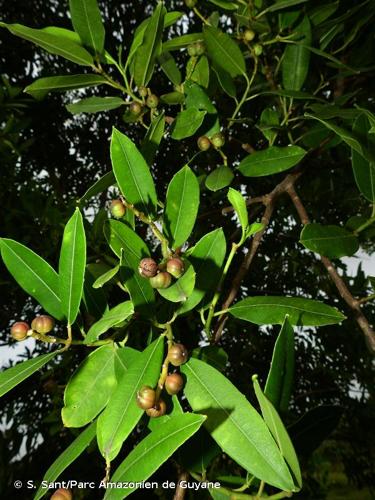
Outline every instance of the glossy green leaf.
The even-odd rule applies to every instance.
[[[104,47],[105,31],[98,5],[97,0],[69,0],[69,6],[74,29],[79,35],[83,45],[93,49],[98,54],[102,54]]]
[[[204,118],[206,114],[206,111],[201,111],[194,108],[190,108],[183,111],[179,112],[173,124],[173,129],[171,135],[172,139],[179,140],[192,136],[199,128],[202,124]]]
[[[94,113],[116,109],[124,105],[125,101],[119,97],[99,97],[93,96],[76,102],[68,105],[66,107],[69,112],[73,114],[86,113]]]
[[[109,82],[101,75],[89,74],[78,74],[74,75],[69,75],[39,78],[23,90],[37,99],[42,99],[50,92],[62,92],[106,84]]]
[[[220,131],[220,126],[217,111],[204,88],[196,83],[189,80],[186,80],[184,84],[184,89],[186,96],[185,102],[187,109],[196,109],[202,111],[206,111],[207,113],[199,130],[199,135],[205,135],[209,137]]]
[[[148,425],[148,430],[152,431],[156,430],[162,426],[167,422],[173,418],[180,415],[185,414],[180,403],[177,395],[174,395],[166,400],[167,408],[167,412],[163,416],[156,418],[158,419],[153,418],[149,418]]]
[[[42,480],[45,484],[49,484],[57,480],[62,473],[66,470],[68,466],[72,463],[81,455],[94,439],[96,432],[96,421],[95,421],[79,434],[63,452],[57,458],[48,469],[44,475]],[[49,490],[40,486],[33,500],[40,500]]]
[[[156,57],[161,53],[162,39],[162,34],[164,22],[164,18],[166,11],[162,3],[159,3],[155,9],[145,29],[142,42],[135,52],[134,65],[134,79],[138,87],[147,85],[150,80],[153,73]]]
[[[263,11],[263,13],[272,12],[292,7],[299,4],[307,2],[309,0],[278,0],[278,1],[269,6],[268,8]]]
[[[137,486],[132,487],[131,484],[139,484],[147,479],[186,441],[197,431],[205,420],[205,416],[186,413],[174,417],[157,428],[147,436],[135,447],[118,467],[110,481],[116,483],[130,483],[128,488],[108,488],[104,497],[109,500],[125,498],[136,490]]]
[[[277,136],[277,129],[279,125],[279,116],[277,111],[272,108],[265,108],[261,114],[260,120],[259,127],[263,134],[267,139],[270,143],[271,146]]]
[[[55,351],[51,353],[38,356],[29,360],[20,362],[20,363],[5,370],[0,373],[0,397],[5,394],[46,364],[53,358],[54,358],[59,351]]]
[[[182,304],[178,310],[179,314],[189,311],[199,304],[207,293],[214,290],[220,278],[222,268],[226,253],[226,240],[222,229],[220,228],[209,233],[202,237],[194,247],[189,255],[189,260],[192,264],[196,273],[196,278],[195,287],[192,293],[186,301]]]
[[[90,353],[78,367],[70,379],[64,391],[64,406],[61,413],[64,426],[69,427],[81,427],[92,421],[106,405],[117,384],[114,369],[114,362],[115,350],[113,345],[103,345]]]
[[[209,0],[209,2],[223,9],[228,10],[237,10],[239,5],[234,2],[226,0]]]
[[[173,249],[177,248],[186,242],[190,235],[194,226],[199,206],[199,185],[196,176],[186,164],[182,169],[175,174],[169,184],[166,196],[166,200],[163,223],[163,229],[164,233],[168,238]]]
[[[60,321],[63,317],[62,308],[59,293],[59,289],[58,276],[55,270],[43,259],[31,250],[23,245],[13,240],[9,239],[1,238],[0,243],[1,256],[5,265],[10,273],[21,287],[30,295],[36,299],[46,311]]]
[[[133,304],[130,300],[125,302],[121,303],[111,309],[107,310],[104,314],[103,317],[91,326],[85,338],[85,344],[91,343],[96,341],[99,337],[101,335],[106,332],[111,328],[117,326],[131,316],[134,312]]]
[[[148,165],[151,166],[153,162],[159,146],[164,134],[165,126],[165,120],[164,111],[157,116],[153,119],[148,129],[145,137],[142,143],[141,152]]]
[[[114,128],[113,130],[111,144],[111,159],[114,173],[119,187],[127,202],[132,204],[147,215],[154,215],[156,211],[157,196],[154,183],[148,165],[136,146],[128,137]]]
[[[163,51],[171,51],[178,50],[184,48],[193,43],[197,41],[201,41],[204,38],[202,33],[189,33],[169,40],[163,43]]]
[[[185,98],[184,94],[178,91],[174,91],[169,93],[161,95],[160,97],[160,101],[165,104],[172,105],[178,105],[183,103],[185,99]]]
[[[167,51],[163,51],[158,57],[158,61],[162,70],[174,85],[180,85],[182,81],[182,77],[181,72],[175,60],[171,54]]]
[[[228,355],[223,348],[217,346],[211,345],[212,346],[200,347],[193,350],[191,355],[195,358],[199,359],[205,362],[220,371],[224,371],[226,367],[228,359]]]
[[[125,376],[121,378],[105,410],[100,416],[98,420],[97,435],[99,448],[103,456],[107,461],[111,461],[118,455],[123,443],[136,425],[144,412],[136,405],[136,395],[138,390],[144,385],[155,386],[160,372],[162,362],[164,347],[164,337],[160,337],[147,347],[131,366],[127,371]]]
[[[236,86],[234,82],[234,80],[229,73],[222,68],[218,66],[213,66],[212,70],[213,69],[217,77],[219,83],[224,92],[231,97],[235,98],[236,96]]]
[[[357,252],[359,245],[358,239],[354,234],[339,226],[331,225],[325,225],[314,223],[306,225],[301,232],[300,241],[304,247],[312,251],[330,258],[340,258],[346,256],[350,256]]]
[[[286,316],[274,346],[273,355],[265,386],[265,395],[277,409],[284,413],[288,410],[289,402],[292,390],[294,375],[295,358],[294,337],[294,331],[290,324],[287,316]]]
[[[242,174],[249,177],[257,177],[270,175],[285,171],[296,165],[302,160],[306,153],[305,150],[298,146],[291,146],[285,147],[271,146],[266,149],[250,154],[241,161],[238,167]]]
[[[203,87],[207,88],[209,84],[210,70],[208,61],[207,56],[203,55],[198,59],[195,57],[190,58],[187,64],[186,71],[187,76],[191,81],[195,82]]]
[[[84,306],[89,316],[95,321],[102,317],[104,313],[108,308],[107,297],[103,289],[98,288],[98,289],[92,288],[95,281],[95,277],[91,271],[92,265],[89,264],[86,268],[84,284],[82,300]]]
[[[318,301],[310,299],[279,296],[254,296],[241,300],[229,309],[230,314],[237,318],[260,325],[267,324],[282,324],[287,314],[292,325],[307,326],[321,326],[339,323],[345,319],[345,316],[335,308]]]
[[[364,197],[371,202],[375,204],[375,160],[371,161],[363,157],[354,147],[352,150],[352,166],[355,180],[358,188]],[[375,152],[375,141],[374,136],[371,132],[371,127],[374,128],[375,124],[370,121],[369,116],[364,114],[356,119],[353,126],[353,131],[357,136],[361,137],[362,141],[366,146],[369,151]]]
[[[244,57],[239,47],[231,37],[218,29],[211,26],[205,26],[203,33],[208,53],[210,57],[216,65],[222,68],[226,71],[233,77],[246,74],[246,67]]]
[[[115,350],[115,363],[114,365],[115,369],[115,373],[117,381],[121,379],[129,369],[132,364],[138,359],[141,354],[141,352],[129,347],[125,346],[126,347],[121,347]]]
[[[210,172],[205,181],[205,184],[208,189],[215,192],[221,189],[230,185],[234,177],[232,170],[226,165],[223,165]]]
[[[140,276],[138,271],[139,263],[142,258],[150,256],[147,246],[141,238],[127,225],[115,220],[109,220],[104,227],[104,234],[112,250],[121,259],[120,275],[124,282],[130,294],[135,310],[143,313],[150,314],[155,299],[154,295],[154,291],[148,280]]]
[[[41,47],[49,52],[63,57],[77,64],[87,66],[93,66],[94,63],[92,55],[85,49],[77,43],[59,35],[49,33],[40,29],[34,29],[18,24],[7,24],[0,21],[0,27],[5,27],[13,34],[29,41]]]
[[[120,265],[118,265],[113,268],[110,269],[103,274],[98,277],[93,284],[93,288],[97,289],[102,287],[114,278],[119,271],[120,267]]]
[[[171,285],[167,288],[163,289],[158,289],[159,294],[167,300],[174,302],[182,302],[186,301],[188,297],[192,294],[195,284],[195,279],[196,275],[194,269],[192,265],[188,265],[183,275]]]
[[[242,242],[246,237],[246,233],[248,225],[248,214],[246,202],[244,198],[238,190],[237,192],[234,188],[229,188],[228,195],[228,199],[231,204],[235,210],[240,222],[242,230]]]
[[[292,478],[278,448],[265,423],[253,407],[228,379],[213,367],[199,360],[192,358],[180,368],[187,378],[184,392],[193,411],[208,415],[204,425],[214,439],[222,449],[226,453],[243,468],[260,479],[283,490],[292,491],[294,487]]]
[[[94,183],[85,193],[79,200],[79,205],[87,201],[93,197],[105,191],[110,187],[116,183],[116,180],[113,171],[110,171],[105,174],[96,181]]]
[[[305,16],[300,24],[296,27],[295,32],[300,40],[303,45],[298,45],[288,45],[285,49],[282,61],[282,71],[283,87],[286,89],[300,91],[306,79],[309,70],[310,52],[303,46],[304,45],[310,45],[312,40],[311,29],[309,18]]]
[[[297,456],[290,438],[278,413],[272,404],[263,393],[263,392],[255,375],[253,379],[254,390],[260,406],[263,417],[282,454],[289,466],[296,480],[296,486],[299,490],[302,486],[302,477]]]
[[[78,208],[77,208],[65,227],[60,254],[59,265],[59,276],[60,296],[63,310],[69,325],[73,324],[77,316],[82,298],[86,261],[86,239],[82,216]]]

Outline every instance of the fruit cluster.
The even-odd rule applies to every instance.
[[[188,54],[192,57],[195,57],[200,56],[204,54],[206,50],[206,47],[204,43],[205,42],[199,41],[196,42],[191,44],[187,47]]]
[[[141,276],[149,279],[150,283],[153,288],[161,289],[168,288],[172,282],[172,277],[178,279],[184,274],[185,268],[183,260],[178,257],[172,257],[165,262],[159,265],[157,263],[153,258],[144,258],[140,261],[138,270]]]
[[[211,145],[215,147],[217,149],[221,148],[225,143],[225,139],[224,135],[220,132],[214,134],[210,139],[206,136],[200,136],[197,141],[198,148],[202,151],[207,151],[211,146]]]
[[[54,319],[47,315],[41,315],[34,318],[31,324],[31,329],[28,323],[23,321],[14,323],[11,328],[10,333],[13,339],[18,341],[22,341],[26,339],[30,330],[37,333],[42,334],[46,334],[52,331],[55,325]]]
[[[146,384],[137,392],[136,401],[138,406],[145,411],[148,416],[152,418],[156,418],[165,415],[167,407],[164,399],[160,398],[156,390]],[[178,367],[187,361],[188,353],[186,347],[180,343],[175,343],[169,348],[166,362]],[[183,389],[184,382],[182,376],[178,373],[174,372],[167,375],[164,382],[164,390],[170,395],[175,395]]]

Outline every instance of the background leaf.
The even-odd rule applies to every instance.
[[[157,151],[164,134],[165,126],[165,120],[164,111],[153,119],[142,143],[141,152],[148,165],[151,166],[154,160]]]
[[[242,240],[246,239],[246,234],[248,226],[248,214],[246,202],[241,193],[237,191],[232,188],[229,188],[228,193],[228,199],[231,204],[235,210],[237,215],[239,219],[242,230]]]
[[[359,246],[359,242],[355,235],[340,226],[311,223],[306,225],[301,232],[300,243],[305,247],[312,251],[330,258],[340,258],[346,256],[350,256],[357,252]]]
[[[364,197],[370,202],[375,203],[375,162],[365,158],[354,148],[352,150],[352,164],[354,176],[358,188]],[[364,115],[360,115],[355,121],[353,125],[353,132],[359,136],[365,144],[368,150],[375,151],[375,137],[369,133],[370,125],[368,117]]]
[[[288,45],[285,49],[282,61],[282,69],[283,87],[288,90],[294,90],[298,91],[302,88],[308,74],[309,69],[310,51],[301,45]],[[299,40],[305,45],[311,45],[312,36],[309,18],[305,16],[300,24],[296,27],[295,31]]]

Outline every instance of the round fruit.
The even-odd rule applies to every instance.
[[[29,329],[30,331],[30,326],[25,322],[17,322],[12,325],[12,326],[10,331],[11,335],[14,340],[20,341],[24,340],[27,336],[27,333]]]
[[[139,95],[142,97],[147,97],[148,93],[148,91],[146,87],[142,86],[140,87],[139,88]]]
[[[70,490],[69,489],[61,488],[57,490],[56,490],[50,498],[52,500],[72,500],[72,494]]]
[[[185,2],[186,6],[192,9],[193,8],[194,8],[197,2],[197,0],[185,0]]]
[[[256,34],[255,33],[254,31],[250,29],[246,29],[243,35],[244,39],[249,42],[253,40],[254,39]]]
[[[185,346],[177,343],[172,345],[169,349],[168,354],[168,359],[170,363],[174,366],[179,366],[183,364],[187,361],[188,353],[188,352]]]
[[[192,44],[187,47],[188,54],[192,57],[197,56],[197,50],[195,44]]]
[[[211,142],[214,146],[216,148],[221,148],[225,143],[225,139],[222,133],[219,132],[219,133],[214,134],[211,138]]]
[[[263,50],[262,46],[259,44],[255,44],[253,48],[254,52],[254,53],[256,56],[260,56],[262,54]]]
[[[150,283],[153,288],[162,289],[167,288],[170,286],[172,279],[171,274],[167,273],[169,272],[161,271],[163,272],[159,272],[156,276],[150,278]]]
[[[206,151],[211,147],[211,143],[208,137],[204,136],[200,136],[197,141],[198,147],[201,151]]]
[[[155,405],[156,394],[154,389],[153,389],[149,386],[143,386],[137,393],[136,400],[137,404],[141,409],[146,410],[147,410],[151,408]]]
[[[155,94],[151,94],[147,99],[146,102],[147,106],[152,109],[157,108],[157,107],[159,103],[159,99]]]
[[[124,216],[126,211],[126,207],[125,206],[120,199],[116,199],[111,201],[110,210],[112,215],[116,218],[120,218]]]
[[[184,381],[182,377],[179,373],[172,373],[174,374],[170,374],[166,377],[165,384],[165,388],[168,394],[171,395],[177,394],[182,388],[184,384]]]
[[[129,107],[130,113],[135,116],[139,116],[142,112],[142,106],[140,103],[136,102],[132,102]]]
[[[185,269],[184,264],[184,263],[181,258],[175,257],[168,260],[166,269],[168,273],[170,273],[173,277],[178,278],[180,278],[183,274]]]
[[[157,418],[164,415],[166,412],[166,404],[163,399],[159,399],[155,406],[151,408],[146,410],[146,414],[150,417],[153,418]]]
[[[158,269],[158,265],[153,258],[144,258],[140,261],[139,265],[138,270],[141,276],[148,278],[150,278],[154,277],[157,273]]]
[[[41,315],[34,318],[34,319],[31,324],[32,329],[37,332],[41,334],[46,334],[53,330],[55,323],[53,318],[47,315]]]
[[[199,56],[204,54],[206,50],[206,46],[205,46],[204,42],[199,41],[195,43],[196,55]]]

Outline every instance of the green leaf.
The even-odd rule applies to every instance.
[[[155,298],[153,289],[148,280],[140,276],[138,271],[139,263],[142,258],[150,256],[150,253],[144,241],[127,225],[115,220],[109,220],[104,227],[104,234],[113,252],[121,259],[120,276],[124,280],[126,288],[129,292],[136,311],[149,315],[152,311]]]
[[[118,97],[99,97],[93,96],[76,102],[68,105],[66,107],[69,112],[73,114],[86,113],[94,113],[116,109],[124,105],[125,101]]]
[[[224,371],[226,367],[228,360],[228,356],[224,349],[220,347],[212,345],[213,346],[199,347],[192,351],[192,357],[199,359],[205,362],[220,371]]]
[[[299,4],[307,2],[309,0],[278,0],[262,12],[264,14],[268,12],[273,12],[284,9],[292,7]]]
[[[166,196],[166,200],[163,223],[163,229],[164,233],[168,238],[173,249],[176,249],[186,242],[190,235],[194,226],[199,206],[199,184],[195,175],[186,164],[182,169],[175,174],[169,184]]]
[[[182,303],[178,310],[179,314],[189,311],[199,304],[205,295],[209,292],[214,290],[220,278],[222,268],[226,253],[226,240],[222,229],[220,228],[209,233],[202,237],[194,247],[189,255],[189,260],[192,264],[196,273],[196,278],[195,287],[192,293],[186,301]]]
[[[59,35],[49,33],[40,29],[34,29],[18,24],[7,24],[0,21],[0,26],[8,29],[13,34],[29,41],[41,47],[49,52],[63,57],[77,64],[87,66],[94,66],[93,56],[85,49],[77,43]]]
[[[288,409],[293,384],[295,360],[294,339],[294,332],[286,315],[275,344],[271,364],[268,374],[264,392],[267,397],[275,407],[277,409],[285,413]]]
[[[352,166],[355,179],[358,188],[364,197],[370,202],[375,203],[375,161],[369,161],[369,159],[364,158],[354,147],[352,150]],[[356,119],[353,126],[353,132],[361,137],[362,141],[366,146],[369,151],[374,151],[375,141],[373,134],[371,134],[371,127],[374,127],[375,123],[373,123],[369,120],[369,116],[364,114]]]
[[[89,74],[77,74],[75,75],[71,75],[48,77],[37,79],[23,90],[37,99],[42,99],[50,92],[62,92],[106,84],[109,82],[101,75]]]
[[[79,35],[83,45],[93,49],[98,54],[103,53],[104,47],[105,31],[97,1],[98,0],[69,0],[69,6],[74,29]]]
[[[111,269],[110,269],[103,274],[98,277],[93,284],[93,288],[97,289],[102,287],[114,278],[119,271],[120,267],[120,265],[118,265]]]
[[[263,134],[267,139],[270,143],[271,146],[278,134],[277,129],[279,126],[279,116],[277,111],[271,108],[265,108],[261,114],[259,127]]]
[[[283,490],[292,491],[294,487],[293,482],[287,467],[266,425],[260,416],[246,399],[227,378],[214,368],[199,360],[192,358],[180,368],[187,378],[184,392],[193,411],[208,415],[204,425],[214,439],[222,449],[226,453],[243,468],[260,479]]]
[[[311,29],[309,18],[305,16],[300,24],[296,27],[295,32],[301,41],[303,45],[299,45],[288,45],[285,49],[282,61],[282,71],[283,87],[286,89],[298,91],[302,88],[308,74],[309,69],[310,51],[303,46],[304,45],[310,45],[312,40]]]
[[[65,227],[64,231],[59,263],[59,275],[60,297],[64,313],[67,319],[68,325],[72,325],[77,317],[82,297],[86,262],[86,240],[82,216],[78,208],[77,208]]]
[[[172,138],[176,140],[180,140],[184,138],[192,136],[199,128],[202,124],[207,111],[200,111],[194,108],[190,108],[183,111],[179,112],[173,124],[173,129],[171,135]]]
[[[163,51],[158,57],[158,61],[161,68],[169,79],[174,85],[180,85],[182,81],[182,77],[180,69],[179,69],[175,60],[171,54],[167,51]]]
[[[323,22],[331,16],[337,9],[339,5],[339,1],[337,1],[317,6],[316,8],[309,12],[309,17],[313,25],[317,26]]]
[[[186,47],[194,42],[203,40],[204,38],[202,33],[188,33],[190,34],[183,35],[169,40],[163,43],[163,51],[172,51],[181,49]]]
[[[47,470],[43,477],[42,482],[46,482],[43,484],[49,484],[57,480],[65,469],[81,455],[94,439],[96,432],[96,420],[77,436],[72,442],[58,457]],[[33,500],[40,500],[49,490],[40,486]]]
[[[198,430],[206,418],[201,415],[195,415],[191,413],[186,413],[174,417],[161,425],[147,436],[133,449],[122,463],[118,467],[110,481],[116,483],[128,483],[130,487],[107,489],[104,499],[121,499],[125,498],[138,488],[141,482],[147,480],[174,452]]]
[[[209,84],[210,70],[208,60],[206,56],[202,55],[198,60],[194,57],[190,58],[187,64],[186,70],[186,74],[187,74],[190,80],[195,82],[203,87],[207,88]]]
[[[306,248],[321,255],[323,255],[329,258],[340,258],[346,256],[350,256],[357,252],[359,245],[357,237],[345,229],[334,225],[323,225],[315,223],[311,223],[306,225],[301,232],[300,243]]]
[[[245,241],[248,224],[248,214],[246,202],[244,198],[241,193],[232,188],[229,188],[227,197],[229,201],[235,210],[240,222],[242,230],[242,237],[241,242]]]
[[[185,95],[178,91],[174,91],[169,93],[161,95],[160,97],[160,101],[165,104],[172,105],[176,105],[183,104],[185,99]]]
[[[292,325],[305,326],[321,326],[339,323],[345,319],[345,316],[335,308],[318,301],[310,299],[279,296],[254,296],[241,300],[228,310],[234,317],[260,325],[267,324],[282,324],[286,315],[289,314],[289,320]]]
[[[195,282],[195,273],[194,269],[192,265],[186,265],[187,263],[185,260],[186,269],[183,275],[174,283],[166,289],[158,289],[159,294],[169,301],[174,302],[182,302],[186,301],[188,297],[192,294],[194,288]]]
[[[129,369],[132,364],[141,356],[141,352],[140,352],[135,349],[125,346],[115,350],[115,373],[117,381],[121,379]]]
[[[282,454],[289,466],[296,480],[296,485],[299,490],[302,486],[302,477],[297,456],[290,438],[280,417],[276,410],[272,404],[263,393],[255,375],[253,378],[253,382],[255,393],[261,408],[262,415],[278,446]]]
[[[163,416],[156,418],[158,419],[153,418],[149,418],[148,425],[148,429],[151,431],[157,430],[173,417],[184,414],[184,412],[182,408],[177,395],[173,395],[170,399],[166,401],[167,407],[167,412]]]
[[[142,42],[135,52],[134,65],[134,79],[138,87],[147,85],[153,74],[156,57],[161,53],[162,41],[162,34],[164,22],[164,18],[166,11],[162,3],[159,3],[155,9],[145,29]]]
[[[93,286],[95,280],[94,276],[91,271],[92,265],[89,264],[86,268],[84,284],[82,300],[85,309],[89,316],[94,320],[101,318],[104,313],[108,308],[107,299],[106,295],[102,289],[94,289]]]
[[[158,379],[161,367],[164,348],[164,338],[160,336],[152,344],[148,346],[134,362],[123,377],[119,381],[116,389],[103,413],[99,417],[97,430],[98,444],[101,452],[106,461],[111,461],[117,456],[125,440],[137,424],[143,413],[136,403],[136,395],[138,390],[144,385],[155,386]]]
[[[159,146],[164,134],[165,126],[165,120],[164,111],[153,119],[148,129],[145,137],[142,143],[141,152],[148,165],[151,166],[153,162]]]
[[[209,2],[223,9],[228,10],[237,10],[239,6],[234,2],[229,1],[225,0],[209,0]]]
[[[99,338],[99,336],[106,332],[111,328],[121,323],[131,316],[134,312],[133,304],[130,300],[125,302],[121,303],[111,309],[107,310],[104,314],[103,317],[91,326],[85,338],[84,344],[88,344],[94,342]]]
[[[69,427],[81,427],[92,421],[106,405],[116,386],[116,379],[114,369],[114,362],[115,350],[113,345],[103,345],[90,353],[78,367],[70,379],[65,389],[64,396],[64,406],[61,413],[64,426]]]
[[[62,320],[63,316],[59,292],[58,276],[55,270],[43,259],[27,247],[11,239],[0,238],[0,245],[1,255],[5,265],[10,273],[25,292],[35,298],[46,311],[58,320]]]
[[[234,177],[232,170],[226,165],[223,165],[210,172],[205,181],[205,184],[208,189],[215,192],[221,189],[230,185]]]
[[[35,357],[26,361],[21,362],[14,366],[5,370],[0,373],[0,397],[1,397],[31,375],[42,367],[50,361],[60,351],[54,351],[54,352]]]
[[[110,171],[105,174],[96,181],[85,193],[78,201],[79,204],[82,204],[90,199],[95,196],[105,191],[110,187],[116,183],[116,180],[113,171]]]
[[[298,146],[291,146],[285,147],[271,146],[266,149],[250,154],[241,161],[238,167],[242,174],[249,177],[258,177],[270,175],[282,172],[289,169],[297,164],[302,160],[306,153],[305,150]]]
[[[154,215],[156,211],[157,197],[153,180],[148,166],[145,160],[133,142],[125,135],[114,128],[111,141],[111,159],[114,173],[119,187],[127,202],[135,205],[135,207],[143,212],[147,215]]]
[[[205,26],[203,33],[208,53],[214,64],[220,67],[230,74],[233,77],[246,74],[246,67],[244,57],[238,45],[233,41],[229,35],[211,26]]]
[[[233,79],[229,73],[220,67],[218,66],[213,66],[212,70],[213,69],[217,77],[219,83],[224,92],[231,97],[234,98],[236,97],[236,86]]]

